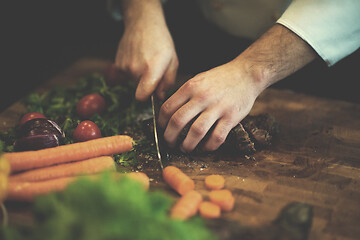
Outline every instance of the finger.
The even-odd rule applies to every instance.
[[[181,88],[173,94],[161,107],[160,109],[158,121],[159,125],[163,128],[165,128],[168,122],[175,112],[182,106],[187,102],[189,101],[190,97],[190,93],[186,91],[183,91],[183,88]]]
[[[120,72],[125,76],[126,76],[126,78],[135,82],[139,82],[139,80],[142,74],[143,70],[140,66],[141,65],[133,64],[131,62],[120,60],[118,57],[117,59],[116,57],[115,66],[118,70]]]
[[[213,151],[219,148],[221,144],[223,144],[226,139],[226,138],[230,131],[238,122],[234,121],[230,120],[232,119],[221,118],[216,125],[208,140],[207,141],[204,146],[204,149],[208,151]]]
[[[150,65],[145,69],[145,73],[143,74],[137,87],[135,95],[137,100],[144,101],[149,98],[149,97],[155,90],[161,79],[163,78],[164,74],[170,63],[170,61],[168,62],[158,61],[154,60],[151,65]]]
[[[213,110],[207,110],[200,114],[200,115],[191,126],[189,131],[181,146],[181,150],[185,152],[190,152],[195,149],[195,148],[218,119],[219,118],[221,114],[219,111]]]
[[[165,97],[166,93],[171,87],[175,85],[176,76],[178,68],[178,62],[177,58],[176,58],[172,60],[168,68],[165,73],[163,78],[160,82],[158,86],[156,91],[159,98],[163,100]]]
[[[192,100],[187,103],[183,106],[177,111],[176,111],[170,119],[164,133],[164,137],[165,139],[168,143],[170,147],[174,147],[176,145],[177,139],[181,131],[186,125],[189,121],[190,121],[201,112],[204,108],[204,106],[197,101]]]

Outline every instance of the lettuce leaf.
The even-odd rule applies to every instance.
[[[106,174],[96,182],[83,178],[73,183],[62,193],[57,193],[39,197],[34,204],[34,214],[35,222],[33,227],[11,227],[3,230],[1,239],[22,239],[83,240],[102,240],[125,239],[138,240],[182,240],[186,239],[197,240],[209,240],[216,239],[215,235],[207,229],[201,218],[195,217],[187,221],[174,220],[169,218],[169,210],[173,203],[172,198],[161,191],[146,192],[138,182],[124,177],[116,181]]]

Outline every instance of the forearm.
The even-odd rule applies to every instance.
[[[253,78],[254,82],[258,89],[258,94],[263,90],[274,83],[290,75],[303,67],[315,59],[317,56],[316,52],[302,39],[282,25],[276,24],[234,60],[243,66]]]
[[[125,27],[141,22],[142,23],[161,24],[165,24],[165,20],[162,7],[160,0],[122,0],[122,8],[124,20]]]
[[[178,61],[173,41],[166,23],[162,7],[160,0],[122,0],[122,7],[125,30],[119,43],[118,49],[115,60],[115,64],[117,68],[126,73],[134,80],[138,83],[135,95],[136,99],[140,101],[144,101],[148,99],[152,93],[156,92],[159,98],[164,98],[166,91],[175,84],[175,78],[178,66]]]

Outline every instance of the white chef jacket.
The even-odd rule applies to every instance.
[[[308,43],[330,67],[340,60],[354,52],[360,47],[360,0],[258,0],[196,0],[206,19],[232,35],[249,38],[255,40],[276,23],[283,25],[292,31]]]
[[[205,17],[210,21],[229,33],[241,37],[256,39],[274,24],[278,23],[286,27],[295,33],[310,45],[330,67],[343,58],[349,55],[358,49],[360,45],[360,0],[296,0],[292,1],[286,0],[197,0]]]

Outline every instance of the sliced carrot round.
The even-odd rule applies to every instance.
[[[205,178],[205,185],[208,189],[213,190],[218,190],[223,188],[225,183],[225,180],[223,176],[219,175],[210,175]]]
[[[210,192],[209,197],[210,201],[218,205],[221,209],[222,210],[227,211],[231,211],[234,207],[235,199],[232,194],[228,189],[224,189],[220,190],[214,190]]]
[[[207,201],[205,201],[200,204],[199,211],[200,215],[204,218],[213,219],[211,218],[216,218],[220,217],[221,213],[221,209],[217,204]]]
[[[185,220],[195,215],[197,212],[202,201],[202,195],[198,192],[194,190],[193,190],[186,193],[182,196],[179,199],[172,208],[170,214],[171,218],[181,220]]]
[[[192,190],[194,190],[195,186],[194,181],[184,173],[178,168],[173,166],[167,166],[163,171],[163,177],[167,184],[169,185],[181,195],[183,195],[188,192]]]

